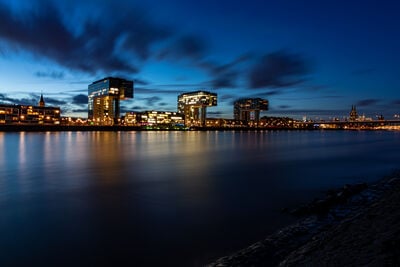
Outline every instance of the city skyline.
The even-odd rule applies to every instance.
[[[87,117],[87,85],[106,76],[118,76],[135,82],[134,98],[121,103],[121,112],[151,110],[176,111],[176,100],[178,95],[187,92],[203,90],[219,94],[218,106],[209,111],[209,117],[233,118],[233,102],[238,99],[259,97],[268,99],[270,104],[269,111],[262,114],[271,116],[308,117],[347,116],[351,106],[356,105],[360,114],[372,117],[382,114],[389,119],[400,112],[400,85],[398,69],[400,37],[396,12],[399,4],[388,1],[351,1],[346,3],[309,1],[298,3],[294,1],[269,2],[261,1],[248,1],[245,6],[239,1],[204,1],[197,3],[175,0],[164,3],[153,1],[128,3],[105,1],[100,2],[88,0],[77,2],[41,1],[34,3],[0,1],[0,70],[2,81],[0,88],[0,103],[35,104],[42,91],[49,105],[60,106],[64,115]]]

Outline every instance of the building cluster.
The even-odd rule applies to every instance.
[[[373,119],[365,116],[364,114],[359,116],[356,107],[357,106],[352,105],[351,110],[349,116],[349,122],[360,122],[369,121],[373,121]],[[385,118],[381,115],[377,117],[378,121],[383,121],[384,119]]]
[[[31,125],[35,124],[50,125],[87,125],[110,126],[115,125],[136,126],[160,129],[168,129],[194,127],[235,128],[246,127],[269,128],[313,128],[318,127],[322,128],[343,129],[351,127],[360,128],[382,127],[384,119],[382,115],[376,120],[358,115],[356,107],[352,106],[347,120],[341,122],[338,118],[331,121],[321,121],[315,122],[306,120],[302,121],[296,121],[290,118],[280,117],[260,117],[260,112],[269,110],[269,101],[261,98],[247,98],[237,99],[233,104],[233,119],[207,118],[207,108],[216,107],[218,102],[218,94],[202,90],[183,93],[177,96],[177,111],[160,111],[150,110],[137,112],[131,111],[121,115],[120,101],[133,98],[134,92],[134,82],[120,78],[106,77],[88,85],[88,119],[65,117],[61,117],[61,108],[46,106],[42,93],[37,105],[22,105],[0,104],[0,124],[12,124]],[[386,121],[389,123],[398,123],[396,122]]]
[[[106,126],[117,125],[136,126],[168,128],[175,127],[250,127],[266,125],[272,122],[266,119],[260,119],[260,112],[268,109],[268,100],[257,98],[240,99],[234,102],[234,119],[207,118],[207,108],[218,106],[218,97],[216,93],[201,90],[192,92],[183,93],[177,96],[177,111],[157,111],[151,110],[139,112],[127,112],[121,115],[120,101],[133,98],[134,92],[134,82],[120,78],[107,77],[89,84],[88,87],[88,119],[65,117],[61,117],[61,111],[59,107],[50,107],[46,106],[42,94],[37,106],[31,105],[22,105],[0,104],[0,124],[37,124],[52,125],[56,124],[67,125],[93,125]],[[276,124],[276,119],[272,124]]]
[[[88,86],[88,120],[90,125],[117,125],[140,126],[149,126],[172,127],[176,126],[193,127],[224,127],[251,126],[260,125],[260,111],[268,110],[268,101],[260,98],[239,99],[234,104],[234,120],[207,118],[207,108],[217,106],[217,94],[202,90],[180,94],[177,99],[177,111],[156,111],[152,110],[141,112],[128,112],[123,116],[120,115],[120,100],[133,98],[133,91],[134,83],[120,78],[109,77],[94,82]]]
[[[37,106],[29,105],[18,105],[0,104],[0,124],[37,124],[52,125],[61,123],[61,111],[59,107],[47,107],[43,98],[42,94]]]
[[[134,92],[134,82],[120,78],[106,77],[88,85],[88,119],[61,117],[61,111],[59,107],[46,106],[42,93],[38,105],[22,105],[0,104],[0,124],[8,124],[77,125],[96,125],[103,126],[120,125],[170,129],[186,127],[222,127],[226,128],[235,127],[301,128],[315,126],[313,121],[296,121],[290,118],[274,117],[260,117],[260,112],[269,110],[269,101],[261,98],[247,98],[237,99],[233,104],[233,119],[213,118],[207,118],[207,108],[216,107],[218,102],[218,94],[202,90],[183,93],[177,96],[177,111],[160,111],[150,110],[138,112],[131,111],[121,115],[120,101],[133,98]],[[376,122],[371,118],[367,118],[363,115],[358,115],[356,107],[352,106],[348,119],[344,121],[335,120],[331,122],[320,121],[320,127],[331,128],[340,128],[357,125],[363,122]],[[384,121],[381,115],[377,121]]]
[[[174,126],[184,126],[184,115],[176,112],[152,111],[145,111],[143,112],[127,112],[122,122],[124,125],[131,126],[150,126],[148,127],[157,126],[165,127]]]

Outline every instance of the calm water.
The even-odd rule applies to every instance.
[[[279,211],[285,207],[292,207],[316,197],[329,188],[360,181],[373,181],[399,167],[400,132],[277,131],[273,132],[117,132],[0,133],[0,266],[17,265],[90,265],[128,263],[132,266],[171,265],[183,266],[200,265],[252,243],[293,220]]]

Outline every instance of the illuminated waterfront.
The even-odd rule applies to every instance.
[[[24,265],[36,263],[55,265],[117,263],[147,264],[200,265],[256,241],[293,220],[279,211],[313,198],[324,190],[348,183],[374,180],[398,167],[400,138],[400,132],[360,131],[349,132],[321,131],[212,132],[114,132],[0,133],[0,206],[2,213],[0,220],[0,265],[5,266],[12,262]]]

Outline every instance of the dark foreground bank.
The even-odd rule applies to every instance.
[[[315,201],[309,205],[290,211],[297,215],[300,209],[303,216],[297,223],[289,226],[246,248],[231,255],[219,259],[207,266],[367,266],[400,266],[400,173],[381,179],[377,184],[367,185],[364,190],[361,185],[349,188],[354,191],[349,193],[348,186],[340,190],[329,192],[326,199]]]

